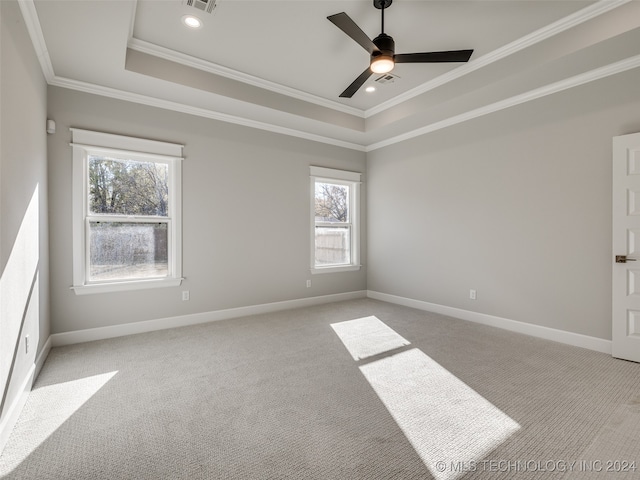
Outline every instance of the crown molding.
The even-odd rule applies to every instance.
[[[50,85],[131,102],[211,119],[262,130],[332,145],[340,147],[364,152],[366,147],[363,145],[311,133],[277,125],[219,112],[140,94],[57,76],[48,83]]]
[[[28,32],[34,48],[44,76],[48,84],[55,76],[53,68],[42,31],[37,12],[33,0],[18,0],[18,4],[22,14]]]
[[[366,147],[362,145],[316,134],[268,123],[223,113],[148,96],[62,77],[56,76],[51,61],[33,0],[18,0],[19,6],[47,84],[60,87],[132,102],[216,120],[309,140],[364,152]],[[363,111],[332,102],[345,109],[355,110],[361,118]],[[137,2],[133,2],[132,17],[135,17]],[[133,32],[133,19],[129,30]]]
[[[413,98],[500,60],[515,53],[538,43],[630,2],[632,0],[600,0],[595,3],[544,27],[499,48],[485,55],[460,66],[423,84],[365,111],[364,116],[368,118]]]
[[[640,67],[640,54],[620,61],[582,73],[506,99],[475,109],[454,116],[379,142],[369,144],[366,148],[367,153],[393,144],[401,142],[451,126],[489,114],[515,106],[588,83],[633,69]]]
[[[138,1],[139,0],[133,0],[131,8],[131,13],[129,21],[129,28],[128,41],[132,39],[135,26],[135,20],[137,11]]]
[[[17,0],[46,81],[50,85],[183,113],[318,142],[363,152],[369,152],[524,103],[632,69],[640,67],[640,55],[617,62],[481,107],[450,117],[375,143],[355,143],[291,128],[224,113],[109,87],[102,86],[55,75],[33,0]],[[632,0],[601,0],[593,5],[533,33],[435,79],[418,88],[425,89],[416,94],[414,89],[396,98],[394,102],[399,103],[408,99],[407,95],[414,91],[413,96],[452,80],[542,40],[627,3]],[[131,38],[129,47],[155,55],[159,53],[170,55],[176,53],[154,45]],[[184,55],[186,61],[202,62],[200,66],[206,68],[210,63]],[[275,87],[293,91],[305,97],[309,94],[275,84]],[[373,109],[364,111],[353,109],[361,115],[370,116]],[[339,106],[344,111],[352,108],[338,103],[319,99]],[[251,77],[264,88],[265,81]],[[149,47],[154,51],[146,52],[140,49]],[[388,101],[375,109],[385,105],[391,106]],[[281,90],[277,93],[289,94]],[[211,73],[221,74],[217,71]]]
[[[133,37],[128,41],[128,48],[173,62],[227,78],[290,97],[337,111],[364,118],[364,111],[360,109],[346,105],[330,100],[274,82],[269,81],[205,60],[195,57]]]
[[[477,118],[591,82],[640,67],[640,55],[637,55],[548,85],[496,102],[429,124],[417,129],[368,145],[357,144],[311,133],[201,108],[139,94],[55,76],[49,84],[55,86],[145,105],[207,118],[309,140],[364,152],[369,152]]]

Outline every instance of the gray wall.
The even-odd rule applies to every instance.
[[[368,153],[368,289],[381,292],[607,339],[611,339],[611,137],[640,131],[640,70],[633,71]],[[469,300],[469,289],[477,289],[477,301]]]
[[[16,1],[1,1],[0,6],[1,28],[0,129],[0,264],[2,275],[0,283],[0,398],[2,402],[1,420],[5,420],[8,408],[16,399],[34,361],[49,336],[47,213],[47,176],[45,123],[47,87]],[[30,338],[30,351],[26,353],[23,337],[28,334]]]
[[[52,332],[56,333],[323,295],[366,289],[366,271],[309,275],[309,165],[337,168],[365,173],[365,157],[364,153],[216,121],[49,86],[48,113],[57,123],[57,133],[49,138],[50,191],[51,295]],[[184,144],[183,181],[183,273],[186,278],[181,287],[76,296],[69,288],[72,282],[71,191],[71,155],[69,126]],[[181,290],[190,290],[191,301],[181,301]],[[312,288],[306,288],[306,279],[312,279]],[[363,242],[363,258],[366,258],[366,242]],[[362,195],[366,197],[366,180]],[[366,232],[366,221],[361,226]]]

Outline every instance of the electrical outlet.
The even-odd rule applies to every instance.
[[[469,298],[473,300],[476,300],[477,296],[477,293],[475,289],[470,289],[469,294]]]
[[[28,354],[29,352],[29,334],[25,335],[25,354]]]
[[[311,280],[307,280],[306,283],[306,287],[309,288],[311,287]]]
[[[187,301],[190,300],[190,292],[187,290],[182,292],[182,299],[183,301]]]

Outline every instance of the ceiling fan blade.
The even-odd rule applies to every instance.
[[[443,51],[437,52],[414,53],[404,54],[395,54],[394,59],[395,63],[429,63],[452,62],[468,62],[474,50],[470,50]]]
[[[347,98],[351,98],[373,73],[369,67],[348,87],[338,97]]]
[[[326,18],[339,28],[347,35],[355,41],[371,54],[380,50],[373,42],[360,28],[346,13],[343,12],[326,17]]]

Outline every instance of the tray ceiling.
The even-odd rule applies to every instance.
[[[397,53],[474,48],[474,54],[468,64],[400,64],[392,72],[397,78],[381,85],[374,74],[365,85],[375,85],[373,94],[361,89],[350,100],[337,97],[368,65],[368,53],[326,19],[328,15],[344,11],[373,39],[380,31],[380,11],[369,1],[270,1],[218,0],[211,15],[186,5],[182,0],[79,0],[26,0],[20,4],[49,84],[56,85],[143,103],[362,150],[373,149],[584,83],[640,66],[640,2],[624,0],[582,1],[545,0],[397,1],[385,12],[385,32],[395,37]],[[190,12],[203,20],[203,26],[195,31],[185,27],[181,18]]]

